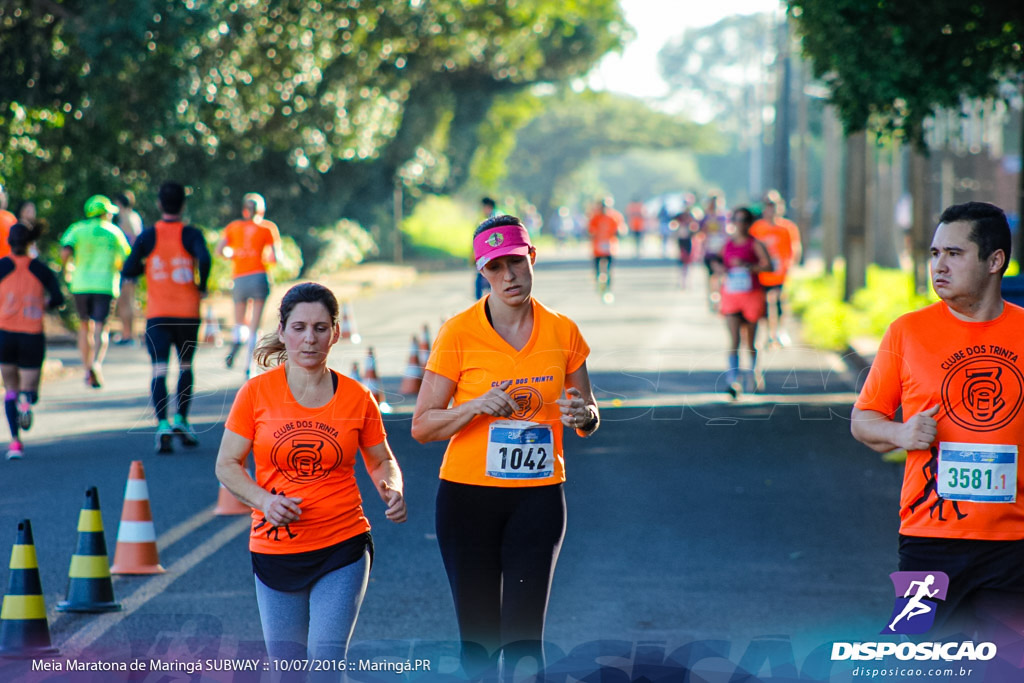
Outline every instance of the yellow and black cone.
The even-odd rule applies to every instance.
[[[59,649],[52,647],[30,521],[22,520],[18,525],[18,537],[11,554],[9,587],[0,609],[0,657],[15,658],[30,658],[59,654]]]
[[[115,601],[107,554],[102,520],[96,487],[90,487],[86,492],[86,500],[79,517],[78,526],[79,533],[77,551],[72,557],[69,572],[69,580],[66,600],[58,603],[56,608],[60,611],[75,612],[101,612],[118,611],[123,607]]]

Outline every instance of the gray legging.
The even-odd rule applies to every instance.
[[[268,587],[255,577],[257,599],[263,633],[268,653],[272,659],[326,659],[340,661],[345,659],[360,607],[365,595],[369,574],[369,550],[361,559],[354,563],[328,573],[304,590],[289,592],[278,591]]]

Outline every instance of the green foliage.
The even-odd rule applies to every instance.
[[[862,336],[880,338],[891,322],[899,316],[938,300],[932,292],[929,297],[915,294],[912,275],[901,270],[883,268],[873,265],[868,267],[866,287],[856,292],[851,303],[844,303],[842,299],[845,274],[842,267],[836,268],[831,275],[794,277],[789,288],[791,309],[802,319],[805,341],[820,348],[842,350],[848,346],[851,339]]]
[[[492,101],[541,82],[558,82],[581,76],[605,53],[619,47],[628,33],[616,0],[521,0],[507,3],[490,0],[350,0],[338,3],[240,0],[10,0],[0,3],[0,173],[16,200],[31,197],[54,226],[71,224],[87,195],[131,189],[140,197],[140,209],[149,219],[155,187],[169,177],[191,184],[190,214],[198,225],[223,226],[236,212],[242,193],[258,190],[268,198],[269,217],[304,245],[309,227],[328,225],[343,216],[369,226],[388,213],[395,179],[401,177],[410,198],[436,187],[455,189],[463,183]]]
[[[848,133],[869,128],[884,133],[896,134],[922,145],[924,119],[941,108],[958,108],[963,98],[984,98],[997,95],[1006,79],[1018,80],[1024,68],[1024,16],[1018,3],[975,0],[928,0],[924,2],[841,0],[788,0],[789,11],[802,35],[804,53],[813,60],[815,75],[823,79]]]
[[[418,204],[414,212],[403,220],[401,228],[414,250],[414,254],[423,257],[450,257],[465,260],[472,257],[472,236],[478,221],[479,213],[448,196],[429,196]]]
[[[355,222],[346,219],[342,219],[331,225],[308,230],[300,242],[302,264],[308,264],[297,273],[306,276],[333,273],[343,268],[360,262],[379,253],[378,247],[372,236]]]

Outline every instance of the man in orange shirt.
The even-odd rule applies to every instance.
[[[759,274],[759,280],[765,291],[767,303],[766,311],[768,339],[769,345],[785,346],[790,343],[789,337],[781,326],[783,289],[789,270],[793,264],[799,262],[801,251],[800,233],[796,224],[783,217],[786,205],[778,192],[771,189],[762,200],[763,210],[762,217],[752,227],[750,233],[767,247],[773,266],[772,271]]]
[[[242,218],[229,224],[216,248],[216,254],[232,261],[232,273],[233,283],[232,294],[235,310],[235,323],[231,347],[225,361],[227,367],[232,368],[235,357],[242,345],[246,345],[245,371],[248,376],[264,307],[269,294],[268,264],[281,261],[281,241],[277,226],[264,218],[265,210],[265,199],[257,193],[250,193],[243,197]]]
[[[160,188],[157,199],[163,216],[153,227],[143,230],[135,241],[130,254],[122,269],[122,277],[134,278],[144,274],[147,281],[146,329],[145,338],[153,369],[151,396],[158,425],[155,437],[156,452],[164,454],[172,452],[173,437],[178,437],[186,447],[197,447],[199,441],[187,418],[192,396],[194,380],[192,362],[197,346],[200,321],[200,301],[206,291],[211,259],[203,234],[198,228],[184,223],[182,219],[186,197],[184,187],[175,182],[165,182]],[[172,345],[176,351],[179,368],[176,402],[177,409],[172,424],[167,420],[169,399],[166,379]]]
[[[970,618],[976,607],[995,596],[1003,604],[1024,610],[1024,474],[1019,466],[1018,447],[1024,440],[1024,337],[1024,310],[1001,299],[1001,283],[1011,251],[1010,231],[1004,211],[991,204],[972,202],[945,209],[931,243],[931,274],[933,287],[941,301],[898,318],[888,329],[852,413],[851,430],[854,437],[877,452],[906,449],[907,457],[900,500],[899,570],[907,572],[945,572],[948,576],[948,593],[936,612],[936,624],[951,617]]]
[[[8,206],[8,196],[3,185],[0,185],[0,259],[10,254],[10,248],[7,240],[10,228],[18,221],[17,217],[7,210]]]
[[[611,303],[615,300],[611,290],[612,279],[611,274],[612,260],[618,249],[618,238],[620,234],[626,234],[627,228],[622,215],[613,208],[613,200],[609,197],[601,200],[589,221],[588,230],[591,238],[595,268],[595,278],[604,303]]]

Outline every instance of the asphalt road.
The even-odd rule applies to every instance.
[[[536,297],[577,320],[593,351],[589,365],[602,406],[603,428],[590,440],[567,436],[569,526],[554,582],[547,627],[548,657],[556,680],[797,680],[852,681],[850,661],[830,666],[827,649],[832,641],[875,640],[894,601],[888,574],[896,569],[897,499],[902,465],[889,463],[852,440],[847,422],[855,379],[837,356],[798,346],[767,353],[767,393],[730,402],[723,393],[725,325],[704,306],[701,274],[693,273],[691,290],[680,290],[673,265],[660,261],[622,262],[616,273],[616,302],[606,306],[595,293],[585,261],[542,262],[537,273]],[[242,376],[222,366],[223,349],[206,347],[199,353],[194,420],[202,431],[200,448],[163,457],[152,454],[153,424],[147,403],[148,362],[142,349],[112,348],[102,391],[86,390],[74,368],[74,349],[51,349],[68,367],[67,377],[47,383],[22,462],[0,462],[0,541],[13,544],[18,519],[31,518],[52,640],[63,651],[57,662],[144,663],[140,672],[79,673],[31,671],[32,663],[0,660],[0,681],[74,681],[269,680],[269,674],[210,671],[222,659],[234,665],[264,655],[247,549],[246,518],[212,516],[218,488],[212,469],[225,415]],[[433,502],[443,444],[419,445],[409,437],[409,401],[395,394],[408,353],[409,335],[470,304],[472,272],[425,275],[403,289],[370,291],[353,302],[362,343],[337,347],[330,364],[344,372],[373,344],[395,412],[386,418],[389,438],[405,472],[410,518],[403,526],[384,521],[381,501],[371,491],[364,502],[373,527],[377,554],[350,659],[401,662],[427,659],[432,670],[405,674],[356,672],[352,680],[444,680],[455,668],[457,628],[434,534]],[[144,461],[162,564],[169,572],[156,577],[116,577],[113,588],[125,611],[104,615],[70,615],[54,611],[64,594],[85,486],[98,486],[109,553],[112,557],[129,461]],[[177,663],[177,671],[153,671],[152,661]]]

